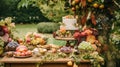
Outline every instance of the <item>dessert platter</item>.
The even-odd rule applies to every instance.
[[[5,63],[8,62],[8,60],[4,60],[6,57],[14,60],[9,60],[9,63],[11,61],[15,63],[16,63],[16,60],[20,62],[20,64],[24,60],[28,62],[24,62],[25,63],[30,62],[32,61],[26,59],[31,59],[35,61],[35,63],[41,63],[50,61],[54,63],[55,62],[59,62],[54,60],[62,58],[64,59],[67,58],[69,59],[66,61],[70,61],[69,60],[74,63],[72,66],[78,62],[85,60],[89,60],[89,63],[91,59],[94,59],[98,61],[104,61],[104,59],[98,54],[100,53],[96,51],[101,47],[101,45],[97,39],[98,33],[98,31],[96,29],[92,28],[86,28],[81,30],[77,29],[80,27],[76,27],[77,19],[70,15],[63,17],[63,24],[61,25],[59,30],[55,31],[55,33],[53,33],[53,37],[57,40],[62,40],[66,41],[66,44],[63,44],[62,46],[54,44],[48,44],[47,41],[47,36],[46,38],[43,34],[35,32],[30,32],[25,35],[23,39],[17,38],[19,39],[13,40],[9,40],[5,47],[5,53],[6,53],[4,58],[3,58],[1,62]],[[39,58],[39,60],[37,59],[34,58]],[[63,60],[63,62],[67,62],[65,61]],[[96,61],[91,61],[94,62]],[[18,58],[20,59],[17,59]]]

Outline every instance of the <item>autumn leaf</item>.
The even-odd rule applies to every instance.
[[[86,0],[81,0],[81,3],[84,8],[86,5]]]
[[[81,19],[81,23],[83,26],[86,22],[86,17],[84,15]]]
[[[96,25],[96,21],[95,16],[92,12],[91,17],[92,24]]]
[[[88,12],[86,15],[82,16],[81,20],[81,24],[84,26],[87,20],[87,18]]]

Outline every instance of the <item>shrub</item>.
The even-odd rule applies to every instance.
[[[37,31],[40,33],[52,33],[59,29],[59,23],[46,22],[42,22],[38,24],[37,27]]]

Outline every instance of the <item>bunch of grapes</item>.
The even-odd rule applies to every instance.
[[[84,41],[83,41],[79,44],[78,49],[81,50],[87,50],[91,51],[94,50],[92,46],[91,47],[91,43]]]

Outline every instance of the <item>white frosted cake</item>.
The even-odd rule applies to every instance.
[[[70,15],[71,16],[68,16],[62,17],[62,21],[64,24],[66,30],[77,30],[79,28],[74,25],[77,23],[77,19]]]

